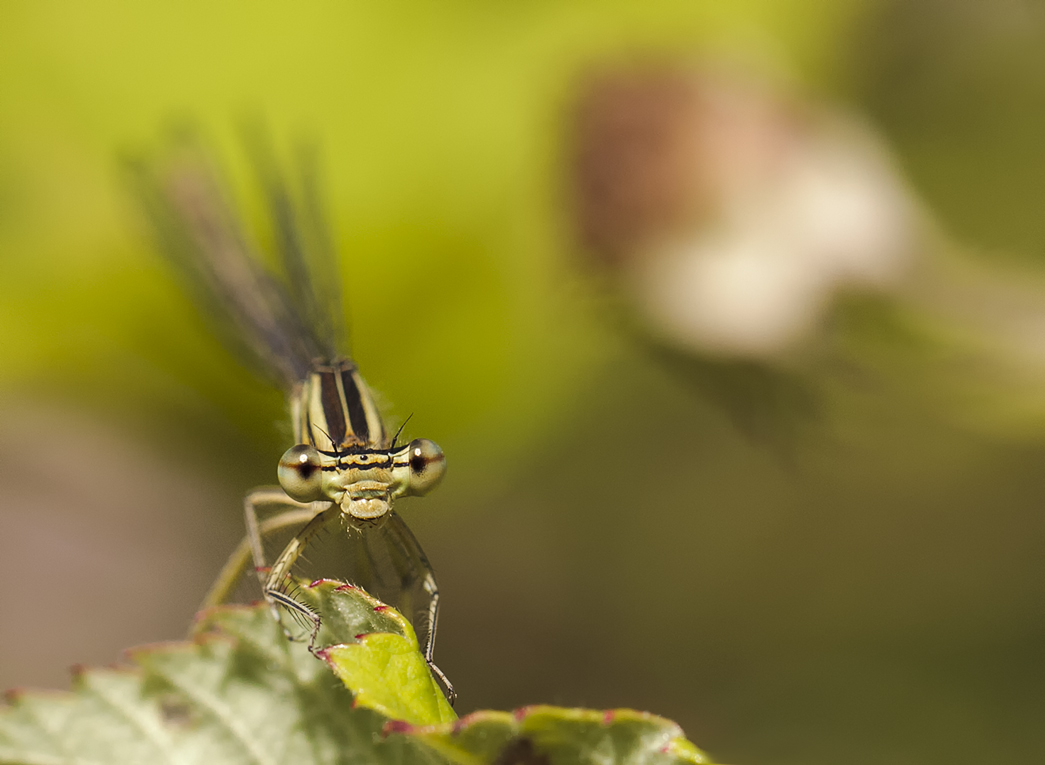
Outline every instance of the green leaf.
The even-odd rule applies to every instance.
[[[353,696],[303,644],[288,642],[266,607],[222,607],[202,615],[192,642],[150,645],[128,652],[129,668],[90,670],[77,673],[72,693],[23,692],[10,696],[10,708],[0,711],[0,763],[253,763],[257,764],[366,762],[371,763],[442,763],[446,760],[432,749],[407,737],[382,732],[388,718],[353,701]],[[341,628],[394,624],[395,619],[372,611],[374,601],[357,590],[329,594],[342,603]],[[344,636],[353,641],[355,631]]]
[[[380,602],[361,589],[325,579],[300,590],[317,612],[323,615],[323,628],[318,641],[321,648],[317,653],[355,696],[356,704],[373,709],[390,718],[418,725],[428,725],[455,721],[457,717],[434,679],[426,661],[421,654],[414,630],[408,621],[394,609]],[[350,643],[339,642],[349,635],[354,637]]]
[[[303,644],[288,642],[266,606],[225,606],[201,614],[191,641],[131,649],[126,668],[79,670],[71,693],[23,692],[9,695],[9,707],[0,710],[0,762],[6,765],[183,763],[280,765],[284,763],[463,764],[498,763],[565,765],[569,763],[699,763],[707,761],[673,722],[627,709],[608,713],[534,706],[513,713],[478,712],[456,721],[419,651],[411,626],[401,615],[360,590],[334,582],[319,582],[301,591],[324,615],[320,661]]]
[[[422,729],[399,725],[396,729],[421,739],[453,761],[462,765],[511,762],[520,765],[568,765],[574,763],[620,763],[658,765],[709,763],[707,756],[686,739],[682,731],[673,721],[647,713],[626,709],[606,711],[561,708],[548,706],[533,706],[519,709],[513,713],[484,711],[471,714],[454,724]]]
[[[363,636],[354,644],[333,646],[320,652],[343,683],[354,692],[358,704],[375,710],[391,718],[421,725],[454,721],[456,716],[432,678],[426,662],[417,649],[417,642],[395,634],[376,633]]]

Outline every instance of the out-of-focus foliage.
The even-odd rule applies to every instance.
[[[483,711],[473,713],[456,724],[420,729],[405,728],[420,740],[445,753],[451,761],[464,763],[481,762],[552,762],[568,764],[597,763],[649,763],[653,765],[693,765],[710,762],[706,755],[685,739],[677,725],[661,717],[628,709],[600,711],[581,709],[568,709],[539,705],[519,709],[512,713]]]
[[[445,6],[330,4],[305,11],[274,4],[215,8],[205,2],[163,10],[114,2],[76,10],[57,3],[14,4],[5,13],[0,99],[5,118],[0,137],[4,208],[0,245],[5,253],[0,341],[5,349],[3,378],[8,386],[29,380],[106,400],[148,397],[141,407],[154,409],[155,389],[179,379],[224,409],[268,447],[279,400],[243,383],[201,330],[134,226],[115,168],[118,153],[152,142],[163,123],[185,118],[203,124],[229,158],[241,157],[236,123],[261,117],[278,136],[313,141],[322,149],[349,294],[353,349],[371,381],[404,411],[424,413],[422,424],[438,433],[486,425],[511,442],[536,425],[535,414],[556,411],[555,391],[582,371],[592,355],[593,332],[563,258],[552,147],[559,140],[555,115],[583,61],[623,46],[672,45],[760,26],[785,34],[815,67],[834,45],[833,30],[849,16],[846,2],[825,16],[807,11],[817,3],[748,3],[729,10],[662,2],[655,12],[629,3],[538,4],[484,11],[465,1]]]
[[[987,2],[980,0],[893,0],[871,15],[856,36],[847,78],[856,97],[889,134],[912,180],[926,197],[948,232],[966,246],[988,257],[1004,250],[1010,257],[1040,260],[1045,250],[1045,218],[1041,214],[1045,175],[1039,170],[1045,158],[1045,107],[1041,95],[1045,87],[1045,9],[1039,3],[1010,0]]]

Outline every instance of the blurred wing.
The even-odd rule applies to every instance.
[[[431,565],[413,534],[398,514],[394,510],[380,527],[367,529],[352,535],[357,549],[352,551],[352,583],[396,609],[412,622],[422,651],[426,650],[433,635],[434,626],[431,622],[430,607],[437,594],[437,587]]]
[[[278,251],[278,269],[269,268],[245,234],[240,219],[229,203],[216,168],[196,141],[185,138],[161,162],[134,162],[131,167],[135,190],[157,234],[163,252],[187,281],[195,299],[213,319],[227,344],[289,389],[306,376],[314,358],[335,358],[341,339],[342,322],[336,263],[322,219],[313,163],[302,164],[302,201],[295,205],[289,186],[280,175],[270,155],[257,145],[254,154]]]
[[[324,358],[331,358],[343,342],[344,326],[338,265],[319,191],[318,164],[315,152],[305,146],[296,153],[297,186],[301,193],[296,201],[291,194],[291,186],[282,175],[261,132],[255,131],[247,136],[253,162],[267,202],[284,281],[295,314],[310,331],[316,343],[329,351]]]

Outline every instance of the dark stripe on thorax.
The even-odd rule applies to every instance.
[[[356,382],[353,369],[344,369],[340,375],[344,393],[344,398],[352,432],[364,443],[368,443],[370,430],[365,408],[362,399],[362,395]]]
[[[327,434],[335,446],[344,443],[347,432],[348,424],[345,419],[345,414],[334,371],[329,373],[325,371],[319,373],[321,401],[324,415],[326,420],[325,427]]]

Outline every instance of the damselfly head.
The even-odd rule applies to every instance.
[[[376,519],[390,511],[394,498],[401,496],[422,496],[439,484],[445,472],[445,455],[435,443],[427,439],[417,439],[399,450],[379,450],[367,449],[345,453],[326,453],[309,444],[299,444],[287,450],[279,462],[278,477],[281,486],[290,497],[300,502],[326,500],[339,504],[347,515],[362,520]]]

